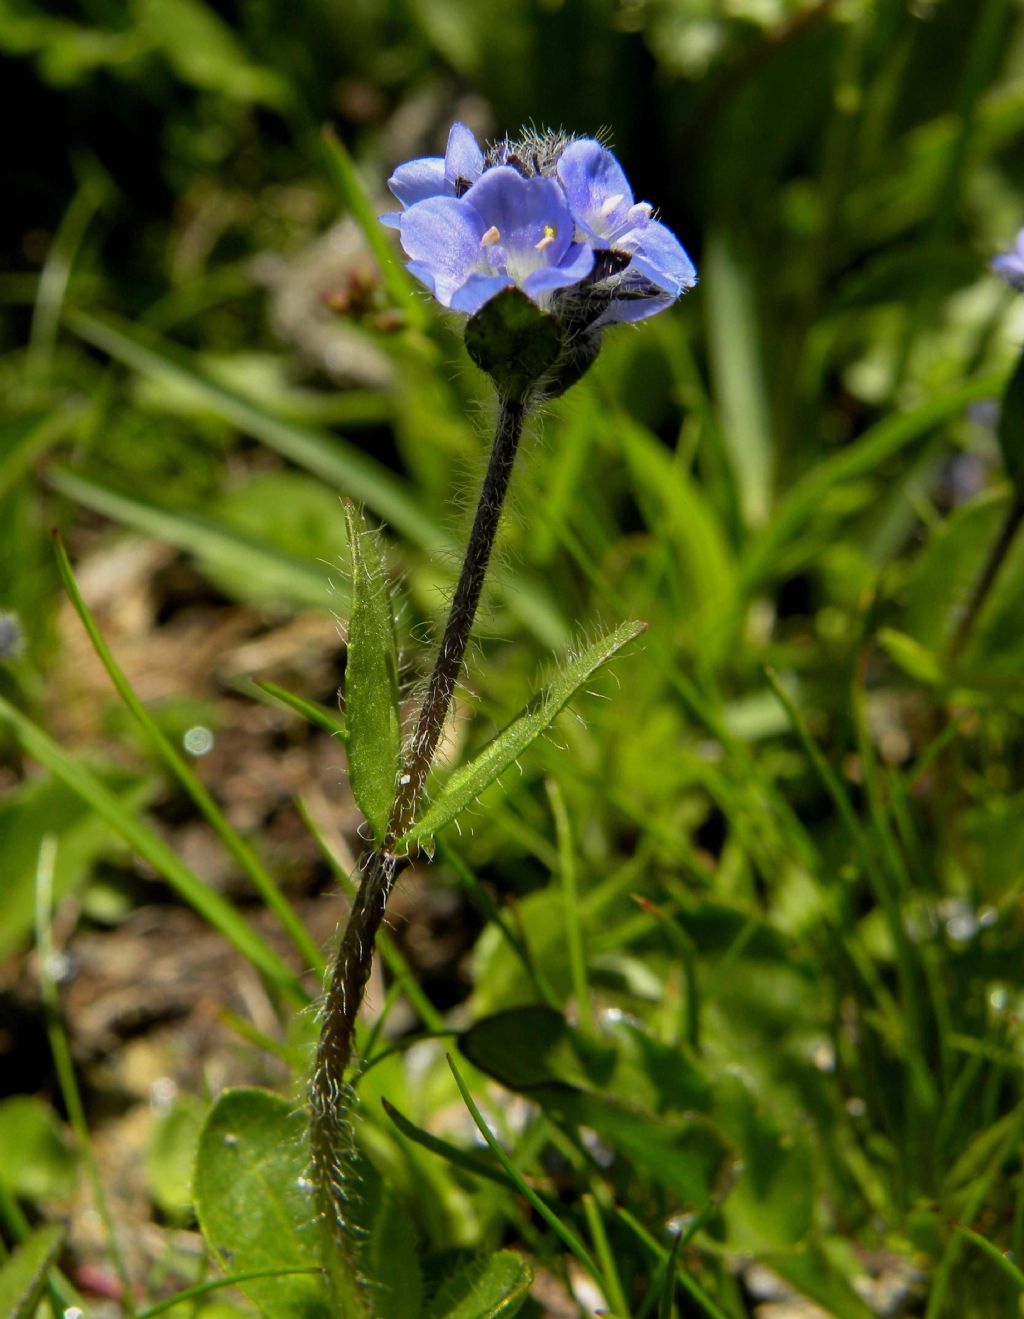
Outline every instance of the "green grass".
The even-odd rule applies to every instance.
[[[455,323],[409,280],[376,216],[397,155],[439,151],[452,116],[488,115],[496,133],[532,119],[590,133],[609,122],[626,171],[693,251],[702,282],[672,313],[609,333],[595,370],[536,421],[525,445],[446,764],[429,785],[436,853],[410,871],[360,1034],[355,1158],[367,1161],[366,1275],[403,1271],[425,1319],[439,1319],[474,1294],[496,1314],[543,1315],[529,1273],[593,1279],[616,1318],[752,1315],[745,1265],[758,1261],[837,1319],[866,1319],[865,1260],[904,1279],[921,1319],[1003,1319],[1019,1305],[1024,1238],[1021,877],[1024,872],[1024,542],[1019,531],[1021,306],[986,268],[1024,221],[1024,91],[1017,73],[1024,23],[1013,5],[822,4],[603,6],[596,0],[397,0],[395,5],[223,6],[81,6],[59,19],[32,1],[0,22],[23,128],[11,148],[10,246],[0,270],[0,607],[22,621],[24,652],[0,662],[0,891],[12,958],[27,956],[42,834],[52,839],[54,911],[40,907],[41,954],[57,929],[73,960],[77,933],[155,900],[186,906],[236,950],[262,1002],[222,1002],[248,1074],[298,1103],[326,950],[303,922],[313,896],[342,919],[357,837],[343,787],[349,718],[332,704],[344,681],[303,650],[306,620],[350,616],[342,498],[353,497],[384,530],[380,550],[395,591],[401,698],[407,715],[451,588],[492,416],[485,380],[466,358]],[[104,1264],[131,1276],[137,1311],[225,1318],[252,1312],[213,1262],[184,1259],[152,1193],[150,1222],[122,1222],[102,1164],[103,1083],[51,978],[45,993],[61,1088],[109,1235]],[[258,765],[308,763],[287,828],[238,826],[238,764],[221,778],[180,750],[173,703],[203,703],[231,725],[246,694],[265,723]],[[152,697],[148,662],[180,646],[193,610],[270,655],[251,682],[219,668],[194,690]],[[567,696],[591,646],[630,618],[647,630],[588,685],[530,747],[513,735],[543,673]],[[0,1148],[0,1234],[11,1251],[38,1220],[67,1221],[44,1182],[7,1182]],[[258,1296],[322,1294],[273,1253],[236,1264]],[[103,572],[152,541],[169,548],[150,581],[105,601]],[[81,1247],[75,1234],[36,1314],[68,1303]],[[181,840],[205,839],[239,882],[220,892]],[[6,1092],[54,1097],[45,1077],[5,1069]],[[158,1263],[134,1250],[135,1234],[167,1243]],[[1001,425],[984,414],[1014,379]]]

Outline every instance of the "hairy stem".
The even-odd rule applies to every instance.
[[[453,598],[439,652],[419,715],[418,722],[396,796],[385,846],[393,845],[411,827],[430,766],[448,716],[455,685],[459,677],[486,574],[523,427],[525,408],[523,402],[500,401],[496,434],[462,568]]]
[[[375,941],[393,884],[403,862],[393,849],[412,824],[429,770],[447,719],[477,610],[523,427],[526,406],[520,401],[501,400],[493,446],[463,564],[452,601],[442,641],[397,788],[384,843],[364,856],[360,882],[336,958],[323,1009],[321,1030],[310,1088],[312,1172],[321,1211],[346,1258],[353,1256],[348,1235],[346,1160],[351,1141],[347,1116],[350,1105],[344,1076],[352,1059],[355,1023],[371,967]],[[354,1280],[342,1280],[350,1291]]]
[[[365,858],[361,878],[348,921],[333,966],[330,984],[324,1001],[322,1025],[309,1092],[311,1111],[311,1155],[313,1178],[321,1212],[336,1239],[344,1241],[348,1215],[346,1211],[345,1159],[351,1142],[346,1117],[349,1103],[344,1076],[352,1055],[355,1023],[371,968],[375,939],[399,865],[395,858],[376,849]]]

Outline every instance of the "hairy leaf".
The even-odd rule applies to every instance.
[[[405,837],[399,842],[399,846],[409,846],[429,839],[467,807],[516,760],[518,756],[550,726],[560,711],[591,676],[624,646],[643,632],[647,625],[641,621],[625,622],[598,641],[584,648],[546,688],[471,761],[453,773],[437,797]]]
[[[526,1261],[512,1251],[503,1250],[494,1254],[477,1258],[442,1286],[427,1312],[428,1319],[511,1319],[522,1308],[533,1279],[533,1273]]]
[[[352,604],[349,622],[345,688],[349,769],[352,791],[379,844],[384,838],[398,778],[401,748],[401,732],[398,698],[398,659],[390,591],[376,535],[367,532],[361,515],[350,501],[345,504],[352,559]]]
[[[235,1271],[321,1265],[320,1232],[312,1186],[307,1177],[306,1118],[287,1101],[262,1089],[226,1090],[213,1106],[201,1132],[194,1181],[194,1201],[201,1228],[212,1251]],[[331,1319],[326,1280],[313,1274],[251,1280],[241,1287],[268,1319]]]

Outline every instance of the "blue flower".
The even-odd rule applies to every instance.
[[[398,167],[388,185],[405,209],[380,218],[399,230],[409,269],[446,306],[472,315],[503,288],[517,287],[561,322],[569,339],[587,336],[612,322],[639,320],[667,308],[697,282],[694,266],[673,233],[654,217],[650,203],[636,203],[624,172],[613,154],[594,139],[573,139],[561,134],[528,133],[517,141],[503,140],[484,154],[468,127],[457,122],[450,131],[445,157],[422,158]]]
[[[472,314],[499,291],[512,285],[520,288],[542,307],[550,302],[552,291],[580,283],[594,265],[594,252],[588,245],[573,241],[574,222],[557,181],[540,176],[524,177],[511,167],[500,166],[488,169],[462,198],[435,196],[412,205],[401,216],[400,229],[403,248],[411,259],[407,268],[430,289],[444,306]]]
[[[399,166],[388,181],[388,187],[405,208],[432,197],[439,196],[459,197],[480,177],[484,167],[484,155],[471,130],[465,124],[456,121],[450,130],[444,158],[436,157],[420,158]],[[402,212],[393,212],[381,216],[380,221],[390,227],[399,228]]]
[[[1016,290],[1024,292],[1024,229],[1020,229],[1017,235],[1013,246],[1009,251],[994,258],[991,263],[991,268]]]
[[[616,157],[595,140],[583,139],[571,143],[560,156],[556,167],[571,213],[593,247],[626,255],[631,259],[618,276],[608,309],[602,315],[600,322],[641,319],[663,309],[696,284],[696,270],[680,243],[665,225],[652,218],[652,207],[648,202],[635,203],[629,183]]]

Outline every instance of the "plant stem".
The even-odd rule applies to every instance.
[[[349,1106],[345,1078],[352,1056],[355,1024],[371,968],[375,941],[391,889],[405,859],[395,854],[394,847],[411,826],[449,711],[477,610],[521,435],[526,409],[523,401],[500,399],[496,434],[465,556],[439,651],[400,778],[383,845],[365,854],[358,889],[334,963],[323,1010],[322,1026],[310,1088],[312,1168],[321,1210],[335,1238],[348,1253],[345,1162],[351,1141],[346,1116]]]
[[[420,713],[408,758],[399,785],[384,847],[387,851],[411,826],[436,748],[444,728],[470,636],[523,427],[525,407],[521,401],[501,400],[494,442],[459,580],[453,597],[442,641]]]

